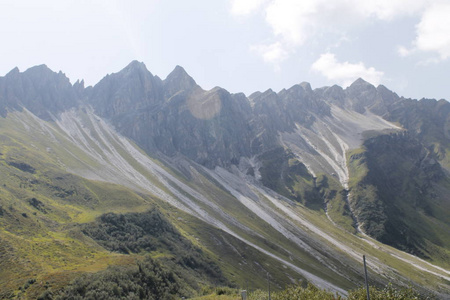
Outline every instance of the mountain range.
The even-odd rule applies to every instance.
[[[306,81],[278,92],[269,90],[248,95],[231,93],[220,87],[205,91],[179,65],[163,80],[151,73],[142,62],[133,61],[121,71],[106,76],[94,86],[85,87],[83,81],[72,84],[62,72],[55,73],[43,64],[21,72],[16,68],[0,79],[0,270],[0,297],[35,298],[46,293],[55,295],[85,274],[99,274],[112,267],[130,267],[148,254],[163,265],[170,265],[186,288],[176,290],[179,295],[193,296],[199,292],[199,283],[210,286],[218,285],[264,287],[268,275],[277,289],[294,282],[307,282],[343,294],[363,283],[362,254],[367,256],[371,283],[378,286],[390,283],[400,286],[411,285],[424,292],[432,292],[443,298],[450,296],[450,105],[446,100],[402,98],[382,85],[376,87],[360,78],[344,90],[338,85],[313,89]]]

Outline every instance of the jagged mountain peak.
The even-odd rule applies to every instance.
[[[146,65],[144,63],[137,60],[134,60],[130,62],[125,68],[126,69],[143,69],[147,70]]]
[[[7,73],[5,77],[8,77],[13,76],[20,73],[20,71],[18,67],[16,67],[18,66],[14,67],[11,71]]]
[[[106,76],[98,83],[93,87],[92,92],[89,97],[89,101],[93,106],[98,114],[102,116],[112,117],[116,115],[134,111],[155,103],[160,99],[162,81],[151,73],[146,67],[144,63],[134,60],[119,72]]]
[[[167,77],[180,76],[189,76],[185,69],[181,66],[180,65],[176,65],[174,69]]]
[[[117,88],[122,85],[126,84],[131,81],[141,81],[143,82],[147,80],[154,81],[152,80],[161,81],[158,77],[153,75],[147,68],[145,64],[136,60],[134,60],[125,67],[119,71],[114,73],[108,74],[99,81],[94,87],[101,86],[108,82],[110,84],[112,84]]]
[[[350,86],[345,89],[346,93],[351,96],[356,96],[362,93],[366,93],[368,92],[372,93],[376,92],[376,90],[375,86],[361,78],[358,78],[357,80],[353,82]]]
[[[84,79],[80,80],[79,78],[74,84],[75,85],[82,85],[84,88],[85,81],[84,83]]]
[[[353,97],[354,96],[360,95],[362,93],[367,93],[367,92],[371,93],[375,93],[377,91],[376,90],[375,86],[361,78],[359,78],[355,81],[348,87],[345,90],[347,94]]]
[[[38,65],[28,68],[25,72],[54,72],[45,64],[42,64]]]
[[[386,87],[383,85],[378,85],[377,90],[377,92],[384,101],[385,102],[391,104],[398,100],[399,100],[400,97],[394,92],[390,90]]]
[[[369,86],[373,86],[373,85],[362,78],[361,77],[359,78],[352,83],[349,87],[349,88],[352,87],[357,87],[364,86],[368,87]]]
[[[81,93],[83,93],[83,92],[85,88],[85,83],[83,79],[81,81],[79,80],[76,81],[73,85],[74,88]]]
[[[322,91],[322,95],[326,100],[331,102],[332,103],[340,105],[344,105],[345,101],[345,92],[343,88],[341,86],[337,85],[332,85],[334,86],[324,88]]]
[[[305,82],[302,82],[304,83],[294,85],[288,89],[284,89],[279,92],[278,95],[280,96],[288,94],[292,94],[295,95],[296,98],[302,98],[306,97],[304,96],[313,92],[309,84]]]
[[[56,72],[51,69],[45,64],[41,64],[30,68],[23,72],[24,75],[32,77],[35,80],[40,80],[44,78],[50,78],[50,77],[54,78],[58,78],[68,81],[66,82],[70,82],[69,77],[68,79],[62,71]]]
[[[361,113],[365,112],[367,108],[374,105],[379,102],[380,99],[377,96],[377,90],[375,86],[361,78],[359,78],[344,90],[347,98],[345,106],[350,107],[357,112]],[[379,113],[383,113],[380,110]]]
[[[307,92],[311,92],[313,91],[311,87],[310,83],[306,82],[302,82],[298,85],[300,86]]]
[[[261,94],[263,96],[274,95],[278,94],[270,88],[268,89]]]
[[[40,64],[42,65],[37,65],[29,68],[21,73],[18,67],[13,68],[12,70],[5,75],[5,78],[10,78],[14,77],[19,76],[24,79],[25,78],[34,82],[41,82],[48,79],[52,78],[52,80],[60,80],[70,82],[69,78],[65,75],[62,71],[56,72],[51,69],[45,64]]]
[[[253,102],[254,99],[258,97],[262,94],[260,91],[255,91],[257,92],[254,92],[248,96],[248,99]]]
[[[343,93],[344,89],[340,86],[335,84],[336,85],[334,85],[330,87],[325,88],[324,91],[325,93],[336,94],[334,93],[339,93],[339,94]]]
[[[133,60],[133,61],[129,63],[126,67],[117,73],[115,74],[126,75],[124,76],[135,74],[149,74],[152,76],[150,71],[147,69],[146,65],[142,62],[136,61],[138,60]]]
[[[192,78],[186,71],[182,66],[178,65],[173,69],[173,71],[169,73],[170,74],[166,77],[165,81],[169,81],[175,79],[180,79],[187,78],[193,80]]]
[[[0,104],[0,111],[2,116],[6,115],[6,110],[20,110],[25,107],[39,117],[46,120],[52,119],[52,116],[69,108],[75,105],[81,97],[83,89],[74,89],[68,78],[61,71],[57,72],[52,71],[47,65],[44,64],[32,67],[21,73],[17,67],[12,70],[4,77],[0,83],[0,98],[3,98]]]
[[[187,91],[197,86],[195,80],[187,73],[183,67],[177,65],[174,69],[166,78],[163,82],[167,93],[169,97],[170,96],[179,91],[183,90]]]
[[[88,92],[82,80],[70,85],[52,76],[66,76],[61,72],[55,73],[43,64],[22,73],[16,68],[10,78],[0,78],[0,114],[3,102],[14,101],[41,118],[47,118],[55,122],[44,122],[27,113],[3,120],[7,129],[22,126],[29,131],[23,149],[26,156],[30,139],[46,160],[45,165],[55,156],[55,163],[86,178],[122,185],[143,196],[148,192],[150,201],[167,201],[188,214],[237,237],[252,236],[252,243],[283,263],[286,251],[292,251],[293,255],[288,265],[300,270],[310,280],[330,270],[336,270],[337,282],[349,278],[356,281],[362,276],[341,270],[359,270],[359,260],[368,245],[359,246],[361,238],[353,238],[355,220],[374,237],[384,237],[391,232],[377,226],[372,231],[370,226],[388,218],[397,221],[396,204],[402,205],[407,191],[402,188],[412,186],[416,197],[410,197],[428,214],[424,220],[430,219],[434,210],[416,190],[438,199],[431,182],[443,179],[444,174],[437,163],[447,163],[448,140],[441,138],[446,136],[450,104],[424,100],[418,105],[404,101],[383,86],[376,87],[360,78],[345,90],[336,85],[312,90],[309,83],[303,82],[275,93],[272,89],[250,95],[231,94],[219,86],[207,91],[202,90],[181,66],[177,66],[163,81],[149,72],[143,63],[134,60],[121,71],[106,77]],[[50,203],[46,194],[30,202],[29,198],[39,193],[40,185],[47,194],[48,181],[41,175],[32,181],[33,175],[25,162],[38,168],[34,154],[22,164],[5,158],[19,158],[1,149],[0,158],[6,160],[0,166],[15,176],[4,189],[15,183],[22,204],[14,215],[10,208],[7,213],[20,219],[21,223],[39,221],[52,211],[41,206]],[[57,185],[48,190],[60,203],[86,203],[87,213],[92,214],[92,194],[83,195],[85,186],[101,193],[103,189],[84,181],[67,192]],[[117,202],[121,210],[131,207],[133,199],[126,194],[118,201],[109,199],[110,190],[99,203],[108,210]],[[383,271],[401,263],[392,254],[385,263],[376,262],[372,265]],[[409,138],[394,133],[401,128],[390,122],[398,122],[416,135]],[[364,143],[365,137],[385,131],[393,134]],[[329,230],[335,220],[350,234]],[[321,210],[325,207],[327,215],[317,214],[309,221],[310,209]],[[385,257],[384,248],[370,250],[374,257]],[[172,218],[187,226],[197,226],[198,222],[186,222],[174,214]],[[401,222],[397,231],[409,239],[415,235],[414,231],[404,233]],[[81,103],[79,95],[84,92],[83,97],[95,110],[83,105],[68,109]],[[297,268],[297,264],[316,270],[311,276]],[[274,247],[266,243],[270,237],[280,246]],[[432,226],[416,232],[434,233]],[[391,199],[395,199],[390,210],[378,209],[389,205]],[[0,198],[0,207],[7,207],[4,196]],[[307,255],[313,260],[304,262],[298,259]],[[410,266],[415,279],[421,274]],[[400,276],[408,277],[401,264]],[[213,239],[217,236],[199,234],[199,238],[209,237]],[[153,157],[148,159],[137,145]],[[421,136],[426,136],[427,145],[422,145]],[[114,187],[101,183],[105,188],[114,191]],[[415,245],[406,241],[406,245],[412,250]],[[66,185],[76,183],[72,176]],[[2,135],[15,134],[6,129]],[[53,120],[54,112],[63,112]],[[405,219],[405,226],[415,219]],[[213,243],[220,248],[227,243]],[[5,150],[13,149],[6,143]]]

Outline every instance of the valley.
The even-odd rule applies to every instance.
[[[367,255],[371,285],[408,286],[446,298],[450,289],[450,209],[448,165],[449,134],[447,130],[450,104],[442,101],[403,99],[382,86],[376,88],[360,79],[345,90],[337,86],[315,89],[304,83],[278,93],[231,94],[221,88],[205,91],[179,66],[164,81],[151,74],[142,63],[134,62],[121,71],[107,76],[94,87],[84,88],[82,83],[71,84],[62,73],[55,73],[42,65],[21,73],[15,70],[0,79],[0,169],[0,297],[35,298],[47,292],[55,295],[75,279],[92,274],[115,268],[124,268],[133,275],[133,268],[141,263],[149,268],[170,267],[181,287],[172,293],[189,297],[197,295],[203,286],[243,287],[245,281],[253,288],[265,288],[267,272],[277,290],[298,282],[308,283],[344,295],[363,284],[362,256]],[[107,216],[128,226],[114,232],[102,231]],[[196,253],[191,264],[175,260],[187,249]],[[127,234],[138,237],[133,247],[125,243]],[[174,241],[165,245],[166,233]],[[147,220],[149,212],[159,217]],[[87,234],[91,228],[100,228],[93,234]],[[110,243],[101,242],[109,235]]]

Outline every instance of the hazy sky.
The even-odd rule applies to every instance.
[[[16,66],[22,71],[34,65],[45,64],[55,71],[61,70],[74,82],[78,79],[84,79],[87,85],[94,85],[108,73],[118,72],[133,60],[143,61],[152,74],[165,78],[176,65],[181,65],[205,89],[220,86],[232,92],[250,93],[271,88],[276,91],[304,81],[310,82],[313,88],[336,84],[345,86],[360,77],[376,85],[381,83],[404,97],[450,99],[450,0],[188,0],[142,0],[40,1],[2,0],[0,6],[0,76],[4,75]]]

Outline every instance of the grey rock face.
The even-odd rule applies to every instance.
[[[99,115],[108,118],[120,118],[124,115],[143,109],[148,109],[161,103],[161,90],[162,82],[158,77],[154,76],[148,71],[143,63],[133,61],[128,66],[118,73],[108,75],[101,80],[98,84],[94,86],[89,97],[88,103],[91,104]]]
[[[376,88],[361,79],[357,81],[345,90],[337,86],[313,90],[309,84],[304,82],[276,93],[270,89],[264,93],[256,92],[247,98],[244,94],[231,94],[219,87],[205,92],[182,67],[178,66],[163,80],[151,74],[143,63],[134,60],[120,72],[108,75],[93,87],[85,88],[83,81],[78,81],[72,86],[65,74],[53,72],[44,65],[31,68],[21,74],[16,68],[0,80],[0,113],[5,117],[7,110],[27,108],[41,118],[49,120],[52,115],[79,104],[81,100],[94,108],[97,114],[109,120],[121,133],[137,142],[142,148],[149,152],[159,151],[170,156],[180,153],[208,167],[225,166],[238,163],[241,157],[252,157],[279,146],[279,132],[295,132],[297,124],[306,127],[313,125],[316,119],[331,115],[331,104],[363,113],[367,109],[381,115],[387,113],[386,103],[390,104],[398,100],[397,96],[382,86]]]
[[[149,152],[160,151],[169,156],[181,153],[194,160],[209,167],[213,167],[217,165],[226,166],[237,162],[241,156],[249,156],[251,135],[248,124],[251,111],[250,102],[241,94],[233,95],[220,88],[216,88],[210,91],[203,91],[186,72],[183,68],[177,66],[173,72],[163,81],[149,72],[142,63],[133,62],[121,72],[107,76],[94,87],[89,99],[98,114],[111,120],[118,130],[135,141]]]
[[[353,215],[366,232],[379,240],[420,255],[421,240],[412,240],[421,233],[425,236],[430,236],[435,227],[415,229],[412,225],[421,215],[417,214],[410,218],[402,218],[397,207],[409,207],[409,211],[420,210],[433,218],[433,205],[438,200],[448,206],[448,187],[435,185],[446,178],[450,167],[447,155],[450,148],[450,103],[444,100],[439,101],[426,99],[419,101],[401,98],[383,86],[375,87],[361,78],[345,89],[335,85],[313,90],[307,82],[276,92],[271,90],[256,92],[248,97],[241,93],[234,95],[219,87],[205,92],[180,65],[163,80],[149,72],[143,63],[133,61],[120,72],[106,76],[94,87],[85,88],[83,80],[72,85],[62,72],[55,73],[43,65],[32,68],[22,73],[16,68],[0,79],[0,115],[5,116],[10,111],[26,108],[42,119],[49,120],[59,113],[79,104],[92,106],[97,114],[109,122],[123,135],[134,141],[149,154],[164,154],[164,159],[176,156],[186,156],[179,159],[187,164],[182,169],[188,175],[193,161],[209,168],[221,166],[241,175],[242,180],[257,181],[273,191],[316,209],[321,209],[331,201],[350,207],[343,210],[342,216]],[[23,164],[9,164],[25,172],[35,172]],[[352,174],[352,163],[355,170],[364,170],[359,174]],[[400,129],[407,131],[409,135],[398,134]],[[347,198],[348,190],[351,190],[352,199]],[[366,164],[356,169],[355,164]],[[414,195],[405,197],[411,190]]]
[[[76,105],[78,101],[83,97],[83,89],[79,83],[77,87],[72,86],[68,78],[62,72],[56,73],[52,71],[45,65],[40,65],[29,69],[22,73],[16,67],[4,77],[0,77],[0,115],[5,116],[8,109],[13,110],[20,110],[25,107],[39,117],[46,120],[51,120],[51,114],[55,114]]]
[[[167,76],[163,83],[164,86],[165,98],[169,98],[179,92],[184,91],[190,91],[194,88],[198,87],[198,86],[192,77],[190,77],[184,69],[180,66],[176,66],[174,70]]]
[[[132,139],[149,153],[160,151],[166,155],[171,156],[180,153],[208,167],[225,166],[238,163],[241,157],[250,157],[280,146],[280,133],[294,133],[298,127],[309,128],[324,118],[333,118],[331,111],[334,105],[346,111],[355,111],[363,114],[371,112],[393,121],[397,121],[408,127],[408,118],[401,113],[406,109],[413,112],[419,109],[416,104],[411,104],[383,86],[375,87],[360,78],[345,90],[338,86],[326,87],[313,90],[309,84],[304,82],[277,93],[271,90],[264,92],[256,92],[247,98],[244,94],[231,94],[220,87],[205,92],[182,67],[178,66],[163,80],[151,74],[143,63],[133,61],[120,72],[108,75],[93,87],[85,88],[83,80],[72,85],[64,74],[53,72],[44,65],[31,68],[21,74],[17,68],[0,79],[0,113],[5,117],[7,110],[27,108],[38,116],[44,119],[51,119],[51,115],[65,110],[82,102],[93,106],[97,114],[109,120],[119,132]],[[418,112],[413,115],[420,116],[422,112]],[[422,104],[419,106],[425,108],[429,106]]]

